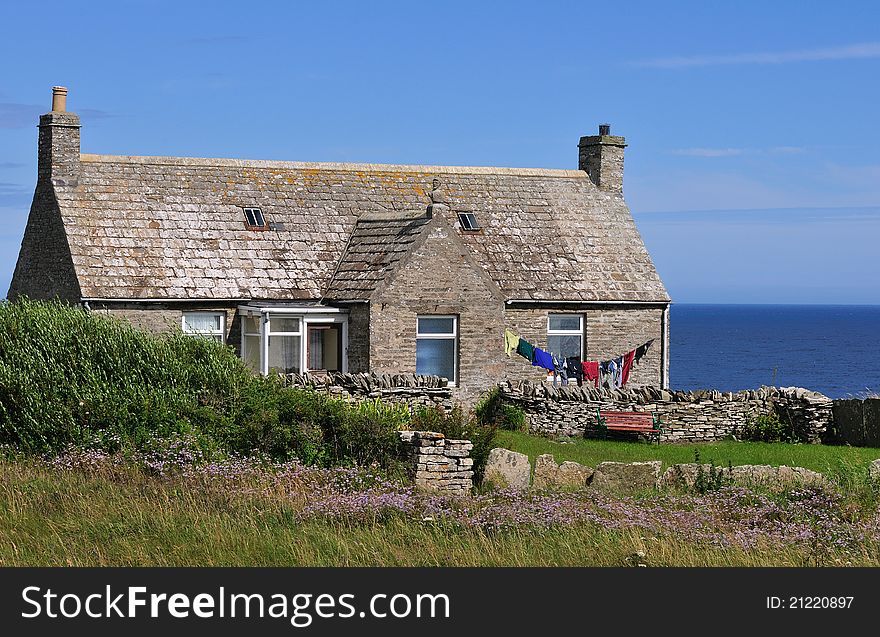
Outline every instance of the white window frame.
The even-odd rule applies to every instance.
[[[420,339],[443,340],[453,339],[453,370],[454,378],[448,379],[448,386],[452,387],[456,387],[458,383],[459,335],[458,315],[419,314],[416,319],[416,342]],[[419,332],[419,321],[422,319],[453,319],[453,331],[450,333],[430,333],[423,334]]]
[[[304,340],[304,324],[303,317],[295,314],[279,313],[266,313],[262,323],[264,336],[261,341],[262,348],[261,357],[262,374],[268,375],[269,371],[268,367],[269,359],[269,344],[271,336],[297,336],[300,340],[300,374],[306,369],[303,364]],[[276,331],[272,330],[272,319],[293,319],[298,321],[299,331]]]
[[[219,336],[221,345],[226,343],[226,313],[213,311],[188,311],[182,312],[181,321],[181,328],[184,334],[191,336]],[[186,318],[196,316],[203,316],[220,317],[220,326],[219,330],[188,330]]]
[[[583,360],[584,350],[584,318],[583,314],[564,313],[548,313],[547,324],[547,345],[549,351],[549,338],[552,336],[578,336],[580,344],[579,348],[580,352],[579,357]],[[563,318],[579,318],[579,328],[576,330],[565,330],[551,329],[551,319],[560,317]]]
[[[300,372],[308,372],[307,343],[308,326],[312,324],[336,324],[341,326],[342,340],[342,373],[348,373],[348,315],[337,308],[266,308],[250,306],[239,306],[239,312],[242,318],[259,315],[260,332],[247,332],[244,326],[248,323],[243,320],[243,327],[241,331],[241,358],[246,361],[247,353],[246,336],[260,336],[260,353],[259,374],[268,375],[269,336],[300,336]],[[271,331],[271,320],[280,318],[299,319],[299,332]]]

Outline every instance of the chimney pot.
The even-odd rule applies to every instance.
[[[607,136],[611,134],[611,129],[610,124],[600,124],[599,127],[599,135],[602,136]]]
[[[66,100],[68,89],[62,86],[54,86],[52,89],[52,112],[66,112]]]

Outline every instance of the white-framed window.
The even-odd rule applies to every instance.
[[[267,349],[266,356],[268,373],[280,372],[285,373],[299,373],[302,368],[302,318],[298,316],[289,316],[281,314],[270,314],[266,325],[267,343]]]
[[[562,358],[575,357],[581,360],[583,351],[583,315],[577,314],[548,314],[547,349],[550,353]]]
[[[305,371],[310,373],[347,372],[348,320],[347,313],[335,308],[271,308],[255,306],[239,306],[239,315],[241,322],[241,359],[254,371],[264,375],[279,373],[300,373]]]
[[[246,365],[256,372],[263,373],[261,362],[262,335],[261,326],[263,314],[244,314],[242,318],[242,359]]]
[[[218,341],[216,342],[225,343],[225,312],[184,312],[182,316],[182,329],[185,334],[204,338]]]
[[[453,315],[423,315],[417,317],[416,352],[416,373],[423,375],[435,375],[447,378],[450,385],[455,385],[457,380],[458,322],[458,317]]]

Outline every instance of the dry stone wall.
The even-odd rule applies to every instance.
[[[405,404],[411,408],[438,406],[449,412],[453,406],[453,390],[447,386],[446,380],[436,376],[427,376],[410,374],[330,373],[325,375],[299,374],[283,375],[286,386],[305,388],[325,392],[334,397],[354,402],[366,399],[379,399],[384,402],[396,404]]]
[[[733,393],[705,390],[692,392],[670,391],[647,387],[608,391],[573,385],[556,387],[519,382],[499,385],[503,400],[525,410],[531,433],[552,437],[581,436],[596,430],[597,409],[651,412],[659,416],[662,424],[661,442],[708,442],[739,435],[750,418],[768,413],[772,408],[784,422],[791,422],[799,439],[805,442],[818,443],[826,440],[832,421],[832,401],[824,395],[801,388],[781,388],[765,387]]]

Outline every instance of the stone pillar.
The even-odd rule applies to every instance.
[[[467,440],[448,440],[442,433],[406,431],[399,433],[404,447],[404,455],[410,467],[410,473],[416,487],[432,491],[463,495],[469,493],[473,485],[473,459],[469,457],[474,444]]]
[[[599,125],[599,135],[581,137],[579,143],[579,169],[587,172],[592,182],[601,190],[614,193],[622,194],[623,188],[623,179],[625,138],[620,136],[611,136],[609,124]]]

